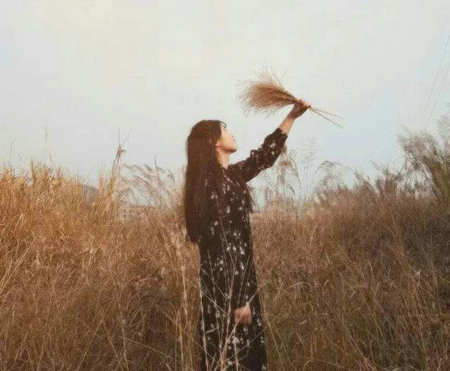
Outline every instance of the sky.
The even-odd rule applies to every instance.
[[[327,160],[370,175],[378,173],[372,162],[398,167],[403,159],[397,136],[406,130],[436,132],[436,120],[447,112],[450,99],[450,4],[448,0],[420,1],[408,0],[386,1],[341,0],[337,1],[238,1],[64,0],[2,0],[0,4],[0,97],[0,162],[27,169],[31,159],[53,166],[60,166],[95,186],[100,173],[109,171],[120,139],[125,152],[121,160],[127,164],[152,164],[177,172],[186,164],[185,142],[192,125],[203,119],[221,119],[236,138],[238,149],[230,158],[231,163],[244,159],[280,124],[292,106],[286,107],[269,116],[263,113],[245,114],[238,97],[243,81],[255,79],[262,70],[270,69],[290,92],[315,106],[340,115],[341,128],[308,111],[294,122],[286,143],[288,150],[295,150],[300,164],[304,159],[301,154],[308,148],[314,148],[317,164]]]

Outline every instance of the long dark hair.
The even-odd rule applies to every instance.
[[[186,226],[186,240],[197,243],[208,211],[206,196],[206,188],[205,179],[211,179],[212,184],[209,185],[217,190],[219,207],[218,206],[219,217],[223,216],[223,192],[221,192],[223,180],[223,173],[216,154],[215,145],[221,136],[221,125],[226,125],[223,121],[217,120],[201,120],[194,125],[186,141],[187,166],[185,175],[184,192],[184,211]],[[253,211],[254,202],[247,184],[237,173],[235,177],[243,186],[246,191],[246,198],[248,210]]]

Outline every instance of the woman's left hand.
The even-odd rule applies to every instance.
[[[298,98],[297,103],[295,103],[292,109],[289,113],[289,116],[295,119],[296,118],[303,114],[306,110],[310,108],[311,106],[312,105],[307,102],[302,100],[303,99],[299,99]]]

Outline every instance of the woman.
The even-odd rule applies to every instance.
[[[247,183],[263,170],[273,165],[280,154],[294,120],[306,111],[311,105],[299,99],[278,128],[268,135],[260,147],[251,151],[247,159],[229,165],[229,156],[237,150],[234,138],[226,128],[226,124],[218,120],[203,120],[195,124],[190,133],[186,142],[187,162],[184,202],[187,237],[193,242],[198,244],[200,253],[200,267],[199,271],[201,308],[198,323],[198,338],[202,354],[199,370],[267,370],[267,362],[264,338],[264,331],[254,263],[249,213],[253,210],[253,202]]]

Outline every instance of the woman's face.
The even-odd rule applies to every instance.
[[[229,152],[234,153],[237,149],[236,143],[234,137],[228,130],[225,123],[221,123],[221,136],[217,142],[216,147],[220,148],[225,151]]]

